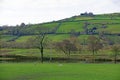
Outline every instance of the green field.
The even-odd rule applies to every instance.
[[[71,32],[71,30],[74,30],[78,32],[79,31],[83,31],[83,27],[82,29],[83,23],[79,22],[66,22],[62,23],[62,24],[58,30],[57,29],[57,33],[62,32],[66,32],[64,33]]]
[[[120,64],[90,64],[74,63],[42,63],[44,64],[38,63],[1,63],[0,66],[0,80],[120,80]]]
[[[0,37],[0,40],[4,41],[8,41],[16,37],[17,36],[9,35],[0,35],[1,39]]]
[[[51,41],[55,42],[59,42],[63,40],[68,39],[70,38],[70,34],[58,34],[60,35],[56,34],[58,35],[54,34],[49,34],[51,35],[47,35],[46,38]],[[32,35],[28,36],[22,36],[16,39],[15,41],[18,42],[25,42],[29,40],[30,38],[35,39],[37,35]],[[110,35],[106,36],[108,38],[113,41],[117,43],[118,41],[119,43],[120,37],[118,36],[108,36]],[[81,35],[77,37],[79,38],[77,39],[79,39],[81,43],[83,43],[85,39],[87,42],[87,38],[91,35]],[[7,36],[7,35],[1,38],[3,39],[0,40],[7,41],[8,41],[14,38],[14,36],[10,37],[12,36]],[[115,32],[110,28],[106,29],[99,29],[103,31],[104,31]],[[117,30],[119,33],[119,28],[117,28],[115,33],[117,33]],[[97,35],[96,35],[97,37],[99,36]],[[111,30],[112,31],[110,31],[110,30]]]
[[[120,33],[120,24],[117,24],[113,25],[108,25],[108,28],[104,29],[102,29],[100,30],[108,32],[113,33]]]
[[[33,35],[29,36],[22,36],[17,39],[16,38],[16,42],[24,42],[31,38],[35,38],[37,36],[31,36]]]

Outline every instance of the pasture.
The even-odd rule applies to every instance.
[[[120,64],[90,64],[74,63],[43,63],[43,64],[36,62],[37,63],[33,62],[35,63],[0,63],[0,80],[120,80]]]

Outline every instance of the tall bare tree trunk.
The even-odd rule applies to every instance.
[[[41,47],[41,63],[43,63],[43,47]]]
[[[43,51],[44,53],[44,42],[45,34],[41,34],[43,33],[39,34],[41,36],[38,36],[38,39],[39,43],[38,47],[40,51],[41,57],[40,55],[41,63],[43,63],[43,58],[44,60],[43,56],[44,58],[43,54],[44,55]]]
[[[117,62],[117,53],[115,53],[114,60],[115,65]]]
[[[95,63],[95,51],[93,49],[93,63]]]

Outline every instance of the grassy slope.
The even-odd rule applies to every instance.
[[[71,63],[67,64],[51,63],[46,63],[42,64],[38,63],[4,63],[2,64],[1,62],[0,67],[0,71],[3,71],[1,72],[0,73],[0,80],[120,80],[120,75],[119,77],[120,71],[119,71],[120,69],[120,64],[90,64]]]
[[[7,35],[0,35],[1,36],[0,40],[4,41],[8,41],[16,37],[17,36]]]
[[[96,30],[99,31],[106,31],[110,33],[120,33],[120,24],[111,24],[114,23],[120,23],[120,17],[118,13],[113,13],[115,14],[107,14],[101,15],[97,15],[93,17],[75,16],[77,17],[69,18],[68,17],[67,22],[65,22],[63,21],[60,27],[61,28],[58,28],[57,32],[62,32],[67,33],[72,31],[70,30],[73,30],[77,32],[80,32],[78,31],[82,32],[84,31],[83,28],[84,24],[86,21],[93,24],[94,25],[89,25],[88,28],[91,28],[95,26],[96,28],[96,25],[98,29]],[[40,24],[36,24],[32,25],[27,28],[24,29],[26,29],[25,32],[30,32],[37,33],[37,32],[40,28],[41,27],[46,27],[51,29],[52,31],[57,25],[58,27],[59,21],[57,22],[53,22]],[[69,35],[65,35],[67,34],[63,35],[49,35],[47,36],[51,39],[53,39],[53,41],[60,41],[69,37]],[[34,37],[31,35],[29,36],[22,36],[15,41],[20,42],[21,42],[25,41],[31,37]],[[5,36],[0,39],[7,41],[15,37],[11,36],[7,35],[9,36]],[[104,28],[99,28],[102,26],[99,24],[103,24],[104,23],[110,23],[108,24],[107,24],[107,28],[103,29]],[[109,16],[113,15],[113,19],[111,21],[111,17]],[[76,22],[71,22],[71,20],[74,21]],[[81,36],[78,37],[82,38]]]
[[[51,34],[46,36],[48,39],[56,42],[59,41],[69,38],[70,35],[66,34],[62,34],[58,35]],[[35,38],[37,36],[35,35],[31,35],[29,36],[22,36],[17,39],[16,42],[24,42],[31,38]]]
[[[62,34],[58,35],[49,35],[47,36],[49,40],[53,41],[58,42],[65,39],[69,38],[70,35],[68,34]]]
[[[83,27],[82,29],[83,23],[77,22],[64,22],[57,31],[58,32],[63,32],[68,33],[66,32],[71,32],[71,30],[74,30],[78,32],[79,31],[83,31]]]
[[[34,35],[35,36],[29,35],[31,36],[22,36],[17,39],[16,42],[24,42],[31,38],[34,38],[36,36]]]
[[[62,40],[70,38],[70,35],[68,34],[61,34],[57,35],[52,34],[45,36],[50,40],[54,42],[58,42]],[[35,35],[32,35],[28,36],[22,36],[17,39],[16,42],[25,42],[29,39],[31,38],[35,38],[37,36]],[[119,36],[105,36],[108,38],[113,41],[117,43],[119,42],[120,38]],[[82,35],[78,36],[78,37],[81,43],[83,43],[85,39],[86,41],[87,39],[90,35]],[[106,31],[104,30],[106,29],[102,30],[102,31]],[[96,36],[97,36],[97,35],[96,34]]]
[[[108,25],[108,28],[104,29],[100,29],[103,31],[106,31],[112,33],[120,33],[120,24],[117,24],[113,25]]]

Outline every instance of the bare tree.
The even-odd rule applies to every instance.
[[[115,44],[112,46],[112,50],[114,54],[114,62],[116,65],[117,61],[117,57],[120,51],[120,45]]]
[[[95,62],[95,52],[96,54],[98,50],[102,48],[102,43],[99,41],[101,40],[94,36],[89,36],[88,39],[88,48],[91,52],[92,50],[93,56],[93,62]]]
[[[43,63],[43,56],[44,52],[43,54],[44,50],[45,46],[46,46],[47,40],[46,36],[49,29],[47,28],[41,27],[39,32],[38,33],[37,37],[36,38],[36,47],[40,50],[41,58],[41,63]]]
[[[43,63],[43,58],[44,46],[44,41],[46,34],[45,33],[41,33],[35,38],[37,39],[37,43],[36,47],[40,50],[41,56],[41,63]]]
[[[70,39],[69,39],[72,44],[74,44],[78,52],[81,53],[82,49],[82,47],[80,43],[80,39],[79,41],[78,37],[74,36],[70,36]]]
[[[64,40],[61,42],[57,42],[56,44],[56,48],[57,50],[61,50],[63,52],[69,57],[71,53],[71,51],[75,51],[76,50],[76,46],[69,41],[71,40]]]
[[[36,46],[35,42],[36,43],[35,37],[30,37],[32,38],[28,38],[25,43],[26,43],[26,47],[29,48],[35,48]]]

